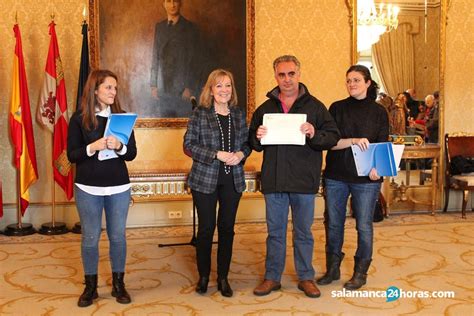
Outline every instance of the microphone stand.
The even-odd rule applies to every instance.
[[[163,247],[182,246],[191,246],[196,247],[197,242],[196,229],[196,206],[194,202],[194,200],[192,204],[193,206],[193,231],[191,239],[189,242],[181,243],[175,243],[161,244],[163,243],[158,244],[158,247],[162,248]]]
[[[193,231],[192,236],[190,241],[186,243],[174,243],[162,244],[158,244],[158,247],[163,247],[182,246],[186,246],[188,245],[196,247],[197,242],[196,229],[196,213],[197,211],[196,206],[194,200],[192,204],[193,206]],[[193,112],[197,106],[197,101],[196,99],[193,95],[190,99],[190,100],[192,107]],[[191,157],[191,153],[187,151],[183,148],[184,151],[187,156]],[[214,241],[213,241],[213,243],[218,243]]]

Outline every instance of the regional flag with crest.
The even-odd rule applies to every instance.
[[[71,199],[73,195],[73,180],[71,164],[67,158],[67,149],[68,119],[66,90],[63,69],[60,57],[54,21],[49,24],[49,32],[51,39],[46,63],[44,84],[41,93],[37,111],[37,119],[40,124],[48,128],[53,134],[53,161],[54,179],[65,192],[68,199]]]

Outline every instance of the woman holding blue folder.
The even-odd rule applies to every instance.
[[[355,257],[354,272],[352,278],[344,284],[344,288],[351,290],[357,290],[366,283],[367,272],[372,260],[373,244],[373,217],[375,204],[380,191],[382,179],[378,174],[376,169],[372,168],[368,176],[358,176],[351,148],[355,144],[363,151],[368,149],[369,144],[388,141],[389,130],[388,115],[383,106],[375,102],[377,94],[377,83],[372,80],[369,69],[361,65],[353,65],[346,71],[346,87],[349,94],[348,98],[333,103],[329,110],[335,121],[341,134],[341,138],[335,147],[328,151],[324,175],[325,197],[326,207],[325,211],[326,243],[326,264],[327,270],[324,276],[317,280],[317,284],[324,285],[340,279],[340,267],[344,254],[342,250],[344,235],[344,230],[349,194],[352,200],[352,210],[355,217],[358,241]]]
[[[106,70],[93,70],[89,76],[82,95],[81,108],[74,113],[69,123],[67,153],[69,161],[76,164],[75,191],[75,199],[82,227],[81,254],[85,277],[85,289],[78,301],[78,307],[90,306],[97,297],[98,245],[101,233],[102,211],[105,210],[107,232],[110,248],[109,252],[112,271],[112,295],[118,303],[127,304],[131,302],[131,298],[125,288],[124,279],[126,256],[126,237],[125,233],[128,210],[131,197],[129,176],[125,161],[131,161],[137,156],[137,150],[133,130],[126,145],[113,136],[103,137],[108,118],[113,113],[124,113],[117,97],[117,77],[113,72]],[[116,153],[109,159],[100,157],[99,152],[106,150],[112,150]]]

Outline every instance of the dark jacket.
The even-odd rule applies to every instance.
[[[249,141],[252,148],[257,151],[264,151],[261,175],[262,193],[282,192],[305,193],[316,193],[319,189],[322,160],[322,150],[326,150],[336,145],[340,137],[335,122],[324,105],[317,99],[310,95],[306,87],[301,82],[299,95],[288,113],[307,113],[307,121],[315,127],[315,134],[312,139],[306,138],[305,146],[291,145],[261,145],[256,136],[256,131],[263,121],[263,115],[267,113],[283,113],[281,103],[278,97],[280,88],[275,88],[267,94],[268,99],[254,112],[249,129]]]
[[[125,161],[131,161],[136,157],[137,153],[136,144],[133,131],[130,137],[125,155],[120,155],[116,158],[100,161],[97,152],[91,157],[88,156],[86,150],[87,145],[97,140],[103,136],[108,118],[97,116],[98,123],[98,127],[90,131],[85,130],[82,124],[82,117],[77,111],[70,119],[68,131],[67,156],[71,163],[76,163],[76,172],[75,183],[93,186],[105,187],[121,185],[130,183],[128,171]]]
[[[156,24],[155,29],[153,52],[152,59],[150,85],[152,87],[158,87],[159,96],[167,95],[180,96],[185,88],[188,88],[195,92],[198,86],[196,75],[197,69],[202,61],[199,58],[200,51],[199,42],[199,32],[197,26],[182,16],[174,26],[169,26],[167,19]]]
[[[338,127],[343,139],[350,138],[367,138],[370,143],[388,142],[389,126],[387,113],[383,106],[368,98],[358,100],[352,97],[334,102],[330,107],[329,111],[333,117]],[[329,179],[351,183],[362,183],[383,182],[382,178],[377,181],[373,181],[367,176],[359,177],[357,172],[351,147],[338,150],[329,150],[326,157],[326,166],[324,176]]]
[[[214,192],[216,190],[219,172],[220,161],[215,158],[217,151],[221,149],[221,140],[220,133],[214,106],[209,108],[199,107],[195,109],[188,123],[187,131],[184,136],[184,147],[186,151],[190,152],[193,160],[192,168],[188,178],[188,184],[191,189],[206,194]],[[246,158],[250,155],[251,151],[247,141],[248,137],[248,130],[245,118],[245,113],[238,107],[230,107],[230,113],[234,130],[235,138],[233,148],[235,152],[242,151],[244,155],[244,159],[236,166],[232,166],[234,183],[237,192],[243,192],[245,189],[245,182],[243,166]]]
[[[436,103],[430,110],[428,118],[426,122],[426,126],[428,134],[427,141],[427,142],[432,143],[438,143],[439,125],[439,107]]]

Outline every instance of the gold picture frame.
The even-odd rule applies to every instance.
[[[119,95],[125,110],[136,112],[139,116],[136,127],[143,128],[181,128],[186,126],[189,116],[171,115],[163,115],[154,112],[154,108],[150,101],[151,96],[143,92],[147,87],[151,71],[143,71],[144,63],[152,64],[146,57],[153,48],[153,26],[148,23],[153,17],[152,25],[167,17],[163,7],[163,0],[140,0],[136,1],[120,0],[88,0],[89,12],[90,60],[92,69],[107,68],[117,73],[119,80]],[[231,2],[212,0],[186,0],[183,5],[182,12],[183,16],[190,16],[189,20],[196,21],[196,25],[210,38],[213,34],[220,42],[224,37],[224,47],[229,50],[220,53],[217,59],[220,63],[212,67],[229,69],[233,72],[238,93],[240,106],[245,106],[248,121],[255,109],[255,0]],[[244,15],[245,24],[240,20],[232,24],[233,18],[239,17],[238,11]],[[101,56],[106,56],[110,52],[119,56],[115,58],[107,57],[107,61],[101,60]],[[222,33],[213,33],[209,35],[205,30],[223,29]],[[208,51],[215,51],[221,48],[217,42]],[[245,35],[240,30],[239,25],[245,25]],[[199,89],[196,89],[195,97],[199,100]],[[237,10],[229,10],[234,6],[240,6]],[[226,13],[222,8],[230,8]],[[232,45],[240,45],[236,50]],[[151,16],[156,10],[159,14]],[[107,40],[107,49],[103,48]],[[245,58],[236,58],[236,56],[245,56]],[[140,23],[144,24],[140,29]]]

